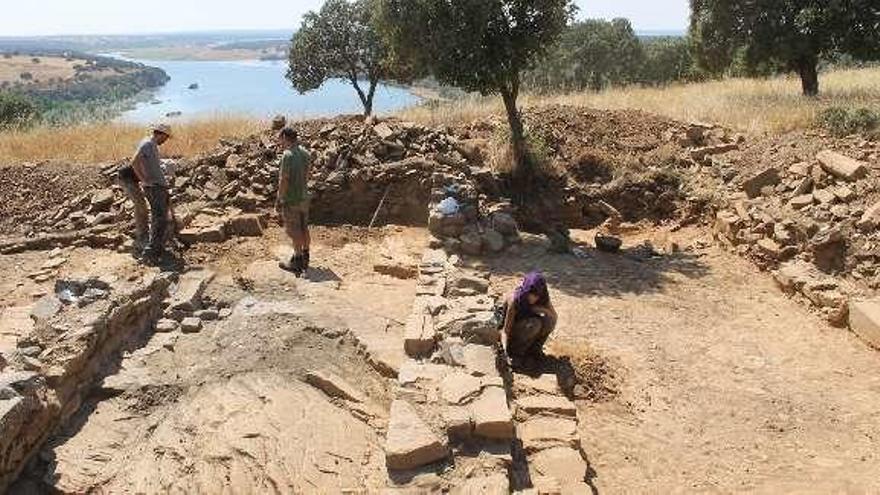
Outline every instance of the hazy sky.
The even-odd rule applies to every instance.
[[[227,29],[291,29],[299,23],[300,16],[305,12],[319,7],[324,0],[151,0],[142,1],[121,0],[3,0],[2,16],[0,16],[0,36],[18,36],[72,34],[116,34]],[[684,29],[688,22],[688,0],[576,0],[581,8],[580,17],[601,18],[628,17],[638,30]]]

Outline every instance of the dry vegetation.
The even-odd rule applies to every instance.
[[[0,161],[11,163],[26,161],[59,160],[81,163],[105,162],[130,157],[138,141],[148,133],[145,127],[133,124],[107,123],[56,128],[46,127],[20,132],[0,133]],[[260,129],[261,123],[252,119],[223,116],[214,118],[189,122],[175,125],[175,137],[163,149],[163,153],[169,156],[193,156],[213,148],[221,137],[240,137],[249,135]]]
[[[764,80],[750,79],[732,79],[702,83],[673,85],[665,88],[619,88],[597,93],[587,92],[558,95],[525,95],[521,100],[525,108],[550,104],[562,104],[603,109],[638,109],[685,121],[701,121],[717,123],[748,133],[777,133],[813,126],[818,112],[830,106],[866,106],[880,110],[880,68],[828,72],[821,77],[822,94],[817,100],[800,96],[800,81],[795,77],[783,77]],[[466,122],[492,114],[504,114],[500,98],[472,98],[436,105],[424,105],[400,112],[401,118],[429,124],[455,124]]]
[[[606,109],[638,109],[685,121],[700,121],[718,123],[747,133],[778,133],[814,126],[819,111],[830,106],[863,106],[880,110],[880,68],[828,72],[822,76],[822,95],[815,100],[801,97],[799,79],[791,77],[764,80],[738,79],[656,88],[620,88],[597,93],[588,92],[560,95],[524,95],[521,102],[525,108],[553,104],[560,104]],[[127,157],[144,131],[142,127],[130,124],[108,123],[59,128],[39,128],[27,131],[0,134],[0,161],[7,163],[55,159],[79,162],[101,162]],[[212,148],[220,137],[246,135],[260,128],[260,122],[245,117],[220,116],[178,125],[177,137],[165,150],[169,155],[192,156]],[[429,125],[450,125],[464,123],[492,115],[504,115],[500,98],[488,97],[422,105],[398,112],[397,117]]]
[[[74,65],[83,63],[83,60],[69,60],[61,57],[28,56],[13,56],[9,58],[0,57],[0,83],[6,82],[10,84],[18,82],[25,84],[34,84],[36,80],[45,81],[56,79],[65,80],[73,78],[75,74]],[[34,80],[23,80],[20,75],[24,73],[29,73],[33,76]],[[34,58],[40,61],[35,63]]]

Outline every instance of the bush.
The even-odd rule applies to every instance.
[[[34,102],[23,96],[14,93],[6,92],[0,92],[0,130],[6,130],[25,127],[36,121],[39,115],[39,111]]]
[[[28,72],[24,72],[20,74],[20,79],[26,81],[28,81],[33,80],[33,76],[32,73]]]
[[[854,108],[830,107],[821,112],[818,118],[818,124],[835,136],[840,137],[856,134],[861,134],[873,137],[878,135],[878,131],[880,131],[880,112],[867,108]]]

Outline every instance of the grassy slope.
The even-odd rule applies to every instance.
[[[717,123],[748,133],[778,133],[812,126],[819,111],[829,106],[867,106],[880,110],[880,68],[828,72],[821,77],[822,93],[816,100],[800,96],[800,81],[792,76],[764,80],[750,79],[731,79],[703,83],[674,85],[664,88],[619,88],[597,93],[587,92],[550,96],[526,95],[520,100],[523,107],[551,104],[563,104],[603,109],[639,109],[685,121],[700,121]],[[468,121],[491,114],[503,114],[500,98],[471,98],[441,105],[426,105],[409,109],[400,113],[401,118],[432,124],[451,124]]]
[[[822,97],[809,99],[800,96],[799,80],[790,77],[766,80],[736,79],[663,88],[621,88],[598,93],[591,92],[550,96],[524,95],[521,102],[524,107],[552,104],[562,104],[610,109],[629,108],[640,109],[680,120],[714,122],[749,133],[776,133],[813,126],[816,114],[822,109],[831,105],[872,107],[880,111],[880,68],[830,72],[822,76]],[[16,133],[0,134],[0,161],[7,163],[53,159],[77,162],[103,162],[127,157],[145,130],[137,126],[122,124],[98,124],[92,125],[49,129],[45,128]],[[213,119],[175,125],[177,137],[164,151],[171,155],[192,156],[215,146],[219,137],[245,135],[259,128],[259,123],[249,119],[224,116]],[[463,123],[491,115],[503,115],[500,98],[471,98],[448,103],[423,105],[402,111],[397,117],[430,125]]]

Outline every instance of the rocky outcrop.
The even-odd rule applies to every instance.
[[[94,385],[99,381],[108,362],[116,357],[121,349],[151,329],[162,313],[162,302],[166,297],[172,279],[163,275],[149,275],[135,284],[110,287],[99,297],[80,305],[78,301],[85,293],[78,295],[61,287],[56,297],[65,302],[65,306],[38,323],[32,334],[19,342],[19,348],[38,349],[37,358],[12,360],[9,367],[0,373],[0,491],[4,490],[16,477],[26,462],[57,426],[68,420],[80,407]]]

